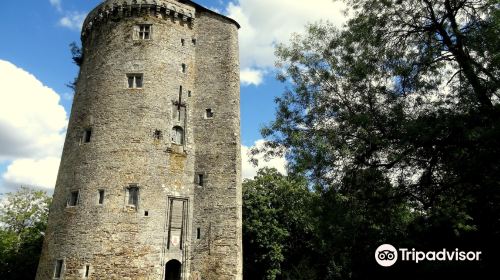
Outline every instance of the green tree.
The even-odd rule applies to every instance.
[[[260,170],[255,178],[251,180],[245,180],[243,184],[243,217],[244,279],[314,279],[315,270],[310,268],[314,266],[315,247],[314,228],[316,221],[312,213],[312,209],[315,196],[308,188],[304,178],[293,178],[282,175],[275,169],[264,168]]]
[[[77,65],[79,69],[82,66],[84,58],[83,52],[83,48],[79,46],[76,42],[72,42],[69,46],[73,62],[76,66]],[[73,81],[65,85],[68,87],[73,90],[73,95],[75,92],[78,79],[78,77],[79,76],[75,77]]]
[[[278,78],[290,86],[279,99],[276,119],[262,131],[268,141],[265,148],[254,152],[266,152],[269,156],[287,154],[292,174],[305,174],[320,196],[322,209],[319,214],[325,263],[324,279],[363,279],[381,272],[385,277],[391,272],[397,277],[398,269],[380,271],[373,261],[373,251],[384,240],[421,249],[464,248],[483,250],[484,258],[480,264],[441,264],[404,267],[411,277],[421,277],[420,273],[439,274],[455,270],[454,274],[461,277],[474,270],[493,271],[498,259],[500,223],[500,127],[499,84],[500,64],[500,19],[498,2],[483,0],[354,0],[348,1],[352,16],[344,28],[339,30],[327,23],[309,25],[307,35],[294,37],[289,45],[282,45],[277,48],[280,71]]]
[[[15,193],[8,193],[0,205],[0,279],[34,279],[42,246],[48,215],[48,211],[51,199],[44,191],[36,191],[23,187]]]

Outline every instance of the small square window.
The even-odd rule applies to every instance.
[[[54,278],[59,279],[61,277],[62,273],[63,264],[63,260],[56,260],[54,271]]]
[[[149,211],[146,210],[144,213],[144,216],[147,216],[145,217],[149,216]]]
[[[213,109],[207,108],[205,113],[205,117],[208,118],[213,118],[214,116],[214,114],[212,110]]]
[[[131,185],[131,186],[127,188],[128,198],[128,205],[131,206],[137,207],[138,206],[138,202],[139,188],[135,185]]]
[[[127,74],[128,88],[136,88],[138,89],[143,87],[143,74]]]
[[[79,191],[72,191],[70,194],[68,201],[68,206],[76,206],[78,204],[79,200]]]
[[[163,138],[162,131],[160,130],[155,130],[153,135],[154,139],[159,140],[161,140]]]
[[[101,205],[102,205],[104,201],[104,197],[105,191],[103,190],[99,190],[98,195],[99,193],[98,200],[98,204]]]
[[[147,40],[151,39],[152,27],[150,24],[140,24],[142,25],[137,25],[135,28],[135,33],[134,37],[137,39],[142,40]]]

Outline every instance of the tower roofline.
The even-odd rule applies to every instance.
[[[184,3],[191,5],[200,10],[216,15],[228,20],[237,26],[238,29],[241,28],[240,24],[235,20],[231,18],[216,12],[205,7],[192,1],[188,0],[179,0],[179,2]]]
[[[162,10],[168,13],[172,12],[175,16],[179,15],[185,21],[193,21],[195,18],[195,11],[201,11],[206,12],[226,20],[236,25],[238,29],[241,27],[239,23],[233,19],[211,10],[201,5],[189,0],[179,0],[175,1],[161,0],[105,0],[91,11],[89,13],[84,21],[82,28],[82,39],[93,27],[93,26],[111,15],[114,11],[119,10],[120,12],[129,9],[153,9],[159,12]],[[179,5],[176,5],[175,2],[186,5],[192,7],[187,10]]]

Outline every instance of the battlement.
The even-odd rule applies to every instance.
[[[122,18],[136,16],[153,16],[158,18],[178,20],[192,24],[194,22],[195,8],[191,6],[183,4],[177,1],[159,0],[107,0],[90,12],[84,22],[82,30],[82,40],[88,35],[91,30],[101,23],[106,22],[110,19],[115,20]]]
[[[197,9],[214,14],[231,22],[239,28],[240,26],[236,21],[223,15],[217,13],[188,0],[175,1],[173,0],[107,0],[92,10],[86,18],[83,25],[81,34],[82,40],[86,38],[89,33],[93,29],[100,24],[109,20],[115,20],[122,18],[137,16],[153,16],[159,18],[177,20],[193,24],[195,20]]]

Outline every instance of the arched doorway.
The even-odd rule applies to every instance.
[[[173,259],[168,262],[167,263],[165,267],[165,280],[180,280],[181,278],[181,263],[177,260]]]

